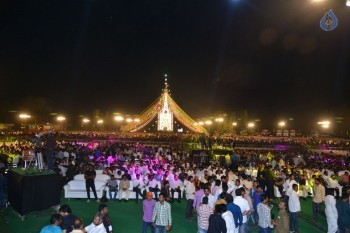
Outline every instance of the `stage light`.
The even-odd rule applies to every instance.
[[[200,125],[204,125],[204,123],[205,122],[201,121],[197,123]]]
[[[350,0],[347,0],[346,2],[346,6],[350,7]]]
[[[233,122],[232,125],[233,126],[237,126],[237,122]]]
[[[134,122],[140,122],[140,119],[136,118],[135,120],[134,118]]]
[[[103,124],[105,122],[101,119],[97,121],[97,124]]]
[[[133,121],[131,118],[127,118],[126,121],[127,122],[129,123]]]

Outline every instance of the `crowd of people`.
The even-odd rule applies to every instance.
[[[299,232],[298,220],[302,207],[301,202],[305,200],[312,201],[312,222],[317,223],[321,215],[326,218],[329,233],[350,231],[349,176],[349,155],[342,156],[332,153],[309,151],[305,148],[298,150],[272,150],[248,148],[244,149],[236,149],[223,157],[226,159],[195,164],[188,151],[183,151],[175,144],[162,144],[148,145],[141,143],[124,143],[120,142],[88,143],[56,141],[53,132],[46,135],[36,135],[36,139],[30,143],[7,145],[1,146],[1,150],[19,153],[29,150],[44,154],[43,159],[47,168],[51,166],[62,176],[64,182],[68,182],[77,174],[85,174],[88,198],[91,188],[94,192],[94,182],[95,170],[101,170],[111,177],[107,182],[109,188],[108,201],[115,201],[118,194],[121,201],[124,191],[125,201],[128,201],[129,187],[131,180],[137,203],[142,197],[143,211],[144,211],[142,232],[146,233],[149,226],[152,232],[164,232],[172,227],[171,202],[186,200],[185,220],[192,221],[197,218],[199,232],[215,233],[230,232],[245,233],[257,228],[259,232],[271,232],[273,228],[279,233]],[[108,232],[104,219],[112,225],[108,216],[108,207],[102,203],[93,223],[85,228],[79,219],[70,217],[70,226],[86,232]],[[67,211],[61,205],[60,214],[52,216],[49,228],[64,230],[63,224]],[[278,216],[272,216],[272,203],[278,204]],[[95,195],[96,202],[102,201]]]

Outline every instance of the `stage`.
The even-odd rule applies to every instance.
[[[18,212],[22,216],[32,211],[37,211],[44,210],[49,208],[60,204],[61,186],[61,180],[60,176],[52,172],[40,173],[26,172],[20,168],[16,168],[18,169],[9,170],[8,177],[8,199],[12,208]]]

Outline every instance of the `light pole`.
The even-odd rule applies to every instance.
[[[83,118],[82,123],[82,127],[83,129],[85,124],[86,125],[91,121],[87,118]]]
[[[331,122],[327,120],[324,120],[316,123],[321,126],[321,128],[325,131],[329,129],[330,127]]]
[[[282,135],[281,134],[282,138],[283,139],[284,139],[284,135],[283,128],[285,127],[286,123],[283,121],[281,121],[277,124],[280,126]]]
[[[27,119],[31,118],[31,116],[27,114],[23,113],[19,115],[19,118],[23,121],[21,123],[23,129],[23,126],[26,130],[26,123]]]
[[[236,123],[238,122],[233,122],[232,125],[234,134],[237,134],[236,129],[238,124]]]
[[[114,119],[117,123],[118,127],[117,128],[117,132],[121,131],[120,130],[121,125],[120,125],[123,120],[124,122],[124,117],[120,115],[116,116],[115,115]]]
[[[63,116],[57,116],[56,120],[60,123],[60,129],[62,132],[63,128],[63,122],[67,119]]]
[[[255,123],[253,122],[249,122],[247,125],[249,130],[252,132],[254,131]]]

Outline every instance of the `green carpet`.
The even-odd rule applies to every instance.
[[[142,203],[136,204],[134,200],[129,200],[129,203],[121,202],[117,202],[107,203],[109,210],[109,214],[113,225],[114,233],[140,233],[142,225]],[[22,221],[16,212],[10,208],[7,208],[4,212],[0,212],[0,233],[39,233],[42,227],[49,224],[49,219],[52,212],[50,209],[38,212],[32,212],[26,216],[26,219]],[[197,233],[197,223],[196,219],[190,222],[184,220],[186,202],[184,201],[180,204],[176,202],[172,204],[173,228],[172,233]],[[316,226],[307,220],[312,217],[312,203],[310,199],[306,201],[301,200],[302,208],[301,217],[299,221],[299,229],[301,233],[306,233],[310,232],[315,233],[326,232],[326,226],[327,226],[325,218],[321,216]],[[71,199],[69,200],[62,198],[61,203],[70,205],[74,214],[75,215],[83,218],[84,224],[87,225],[91,223],[96,212],[99,204],[93,201],[88,203],[83,199]],[[277,217],[277,204],[274,204],[273,212]],[[257,230],[253,230],[253,232],[257,232]]]

